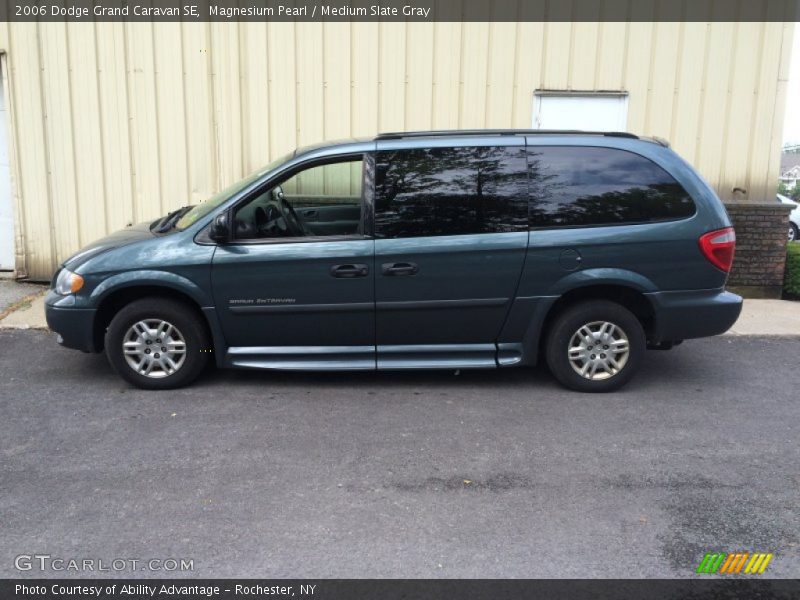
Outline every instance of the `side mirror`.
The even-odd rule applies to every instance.
[[[225,212],[216,216],[213,221],[209,232],[209,236],[214,242],[223,243],[230,241],[230,235],[229,218],[227,212]]]

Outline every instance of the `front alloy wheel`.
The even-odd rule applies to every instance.
[[[148,389],[170,389],[188,384],[199,376],[211,355],[210,337],[203,316],[192,306],[169,298],[147,297],[132,302],[121,309],[110,322],[105,337],[105,349],[110,362],[119,375],[137,387]]]
[[[179,370],[185,362],[186,356],[186,343],[182,334],[179,329],[167,321],[156,319],[138,321],[129,328],[125,335],[123,343],[123,354],[128,365],[139,374],[152,378],[162,378],[173,374]]]

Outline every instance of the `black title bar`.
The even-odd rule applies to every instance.
[[[19,22],[43,21],[68,22],[140,21],[149,22],[183,21],[188,22],[282,22],[299,21],[332,22],[368,21],[397,22],[413,21],[422,22],[590,22],[607,21],[656,22],[660,21],[711,22],[715,21],[736,22],[762,21],[771,22],[792,22],[800,19],[800,0],[676,0],[667,2],[652,0],[600,0],[577,2],[566,0],[351,0],[333,1],[283,0],[0,0],[0,21]]]
[[[389,580],[246,580],[221,579],[199,580],[183,579],[161,580],[88,579],[44,580],[0,579],[0,597],[4,600],[86,600],[91,598],[103,600],[193,600],[197,599],[252,600],[264,599],[329,600],[495,600],[537,598],[556,600],[698,599],[711,597],[716,600],[750,598],[787,600],[799,597],[800,583],[796,580],[771,580],[757,576],[700,578],[689,580]]]

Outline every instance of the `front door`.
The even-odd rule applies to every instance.
[[[515,137],[500,140],[491,138],[463,139],[463,147],[403,148],[403,142],[379,142],[375,187],[376,285],[376,333],[379,368],[470,367],[496,367],[496,341],[514,297],[523,266],[528,240],[527,182],[524,141]]]
[[[334,164],[312,165],[264,191],[257,192],[234,209],[234,241],[216,248],[212,269],[212,283],[215,302],[228,349],[227,361],[231,366],[292,369],[375,369],[374,286],[373,270],[374,242],[365,228],[366,198],[362,197],[362,159],[350,159]]]

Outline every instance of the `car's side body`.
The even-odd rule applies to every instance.
[[[724,333],[737,319],[742,299],[724,290],[727,274],[704,259],[697,242],[703,234],[731,226],[728,216],[713,191],[692,168],[665,145],[633,136],[523,132],[486,132],[394,135],[302,149],[277,169],[266,172],[186,229],[156,236],[145,226],[133,227],[96,243],[63,264],[86,281],[79,294],[61,295],[51,292],[46,299],[48,321],[65,346],[100,352],[108,323],[122,306],[140,296],[161,295],[184,302],[204,315],[217,365],[226,367],[304,369],[488,368],[537,364],[540,342],[553,316],[571,301],[604,298],[626,305],[641,321],[651,346],[668,346],[680,340]],[[696,211],[686,218],[610,226],[536,227],[529,220],[531,165],[541,149],[606,148],[645,158],[667,172],[691,197]],[[519,160],[528,174],[514,180],[525,203],[525,217],[491,231],[453,235],[379,235],[374,228],[398,226],[402,219],[381,209],[383,189],[374,180],[399,169],[391,158],[438,148],[498,151],[498,165]],[[209,233],[214,218],[298,169],[352,156],[365,160],[359,235],[216,242]]]

